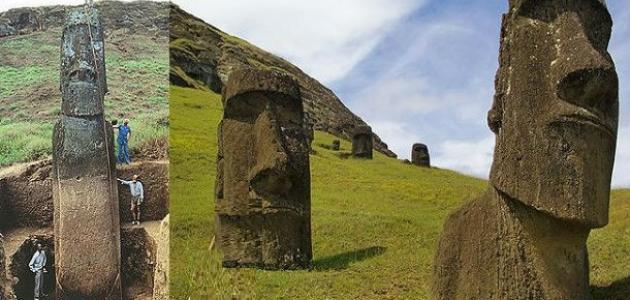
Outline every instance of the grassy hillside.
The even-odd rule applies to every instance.
[[[60,111],[61,97],[59,90],[59,64],[61,28],[51,28],[46,31],[0,39],[0,166],[8,165],[16,162],[35,160],[51,153],[52,126],[57,119]],[[169,65],[167,36],[145,35],[137,32],[130,34],[121,29],[108,32],[106,43],[106,61],[109,91],[105,98],[106,117],[111,120],[129,118],[134,131],[131,146],[137,146],[146,141],[167,137],[168,129],[168,73]]]
[[[372,161],[345,159],[318,145],[330,144],[334,137],[317,131],[314,144],[317,154],[311,156],[313,245],[314,255],[313,270],[284,272],[244,270],[221,270],[219,253],[209,250],[213,236],[213,199],[216,147],[216,130],[222,111],[219,95],[203,91],[173,87],[171,93],[171,209],[172,215],[171,254],[171,291],[173,299],[248,299],[427,299],[432,260],[443,221],[448,213],[485,189],[487,182],[446,170],[417,168],[377,153]],[[612,295],[628,295],[630,270],[627,258],[630,253],[630,191],[614,191],[610,226],[594,232],[590,241],[592,277],[596,299],[619,299]],[[351,144],[342,140],[342,152],[348,152]]]

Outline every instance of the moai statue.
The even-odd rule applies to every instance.
[[[335,151],[339,151],[340,149],[340,140],[336,139],[334,141],[333,139],[332,146],[332,150]]]
[[[103,30],[96,10],[80,8],[68,13],[63,33],[61,48],[61,67],[60,86],[62,97],[61,116],[54,129],[53,140],[53,183],[56,281],[56,299],[121,299],[119,206],[117,193],[112,125],[104,120],[103,99],[107,89],[105,73],[104,44]]]
[[[290,77],[279,72],[249,69],[241,69],[232,72],[223,94],[224,114],[219,130],[218,167],[216,193],[216,207],[218,247],[223,251],[223,267],[253,267],[269,269],[293,269],[310,267],[312,257],[311,232],[309,145],[303,122],[303,106],[298,83]]]
[[[365,125],[360,125],[355,128],[353,133],[352,148],[352,153],[353,157],[358,158],[363,158],[372,159],[373,155],[373,142],[372,131],[370,127]]]
[[[417,143],[412,146],[412,152],[411,154],[412,158],[412,162],[414,165],[426,167],[430,167],[430,157],[429,153],[428,148],[425,144],[419,143]]]
[[[589,267],[586,242],[591,229],[605,226],[608,221],[609,196],[618,125],[618,80],[614,65],[607,48],[611,32],[612,21],[603,0],[552,0],[540,1],[510,0],[509,14],[504,15],[494,103],[488,115],[489,126],[496,135],[496,146],[490,177],[490,188],[485,195],[467,204],[449,216],[445,224],[435,262],[434,273],[433,299],[591,299],[589,285]]]

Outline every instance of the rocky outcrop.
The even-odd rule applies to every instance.
[[[149,31],[159,32],[160,35],[166,35],[169,29],[167,3],[163,2],[143,1],[125,2],[115,1],[100,1],[95,3],[95,7],[101,12],[103,24],[108,31],[124,29],[129,33],[140,31],[144,32]],[[12,9],[5,12],[0,12],[0,38],[10,36],[27,34],[39,31],[44,31],[53,28],[59,28],[63,27],[67,12],[74,7],[68,6],[44,6],[40,7],[29,7]]]
[[[315,130],[324,131],[351,140],[354,127],[367,124],[348,109],[333,92],[295,66],[281,58],[269,53],[238,38],[228,35],[217,28],[182,10],[175,5],[171,5],[171,30],[170,34],[171,66],[170,78],[172,83],[177,85],[202,89],[208,89],[220,94],[222,88],[227,82],[233,70],[245,67],[274,70],[288,73],[297,79],[301,88],[304,108]],[[378,136],[374,134],[374,148],[378,151],[392,157],[396,156]]]

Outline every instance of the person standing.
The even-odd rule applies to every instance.
[[[113,127],[118,129],[118,155],[117,157],[118,163],[124,163],[129,164],[131,163],[129,153],[129,146],[128,142],[131,135],[131,130],[129,126],[129,119],[125,119],[122,125],[114,124],[113,123]]]
[[[129,185],[132,198],[130,211],[131,209],[133,219],[132,224],[135,225],[140,225],[140,219],[141,213],[140,209],[142,204],[144,200],[144,191],[143,184],[138,180],[139,176],[134,174],[131,181],[127,181],[118,178],[116,179],[122,183],[120,184]]]
[[[33,255],[30,261],[29,266],[30,270],[35,274],[34,295],[34,299],[37,300],[45,296],[43,292],[44,284],[44,273],[47,273],[45,268],[47,261],[46,254],[41,243],[37,243],[37,250]]]

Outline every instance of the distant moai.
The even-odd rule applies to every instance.
[[[61,47],[61,67],[60,86],[62,97],[61,118],[54,127],[53,142],[53,182],[56,284],[56,299],[121,299],[119,207],[115,171],[113,132],[112,125],[104,120],[103,98],[107,90],[105,66],[103,29],[96,9],[80,8],[68,12],[63,33]]]
[[[334,151],[339,151],[340,149],[340,140],[336,139],[332,141],[332,145],[331,149]]]
[[[217,235],[218,247],[223,253],[223,267],[253,267],[269,269],[293,269],[310,267],[312,257],[311,232],[309,145],[303,122],[303,106],[298,83],[288,75],[272,71],[249,69],[240,69],[232,72],[223,93],[224,115],[219,128],[216,197]]]
[[[353,132],[352,149],[352,153],[353,157],[358,158],[362,158],[373,159],[373,140],[371,127],[364,125],[360,125],[355,128]]]
[[[417,143],[412,146],[412,152],[411,154],[412,158],[412,162],[414,165],[426,167],[430,167],[430,157],[429,153],[428,148],[425,144],[419,143]]]
[[[618,122],[618,77],[607,47],[611,32],[612,19],[603,0],[534,1],[510,0],[508,13],[503,18],[500,53],[494,102],[488,114],[488,125],[496,135],[494,159],[490,175],[490,187],[485,195],[465,205],[450,215],[445,224],[435,262],[434,273],[433,299],[591,299],[589,284],[589,266],[586,242],[591,229],[605,226],[608,221],[610,185],[615,153]]]

